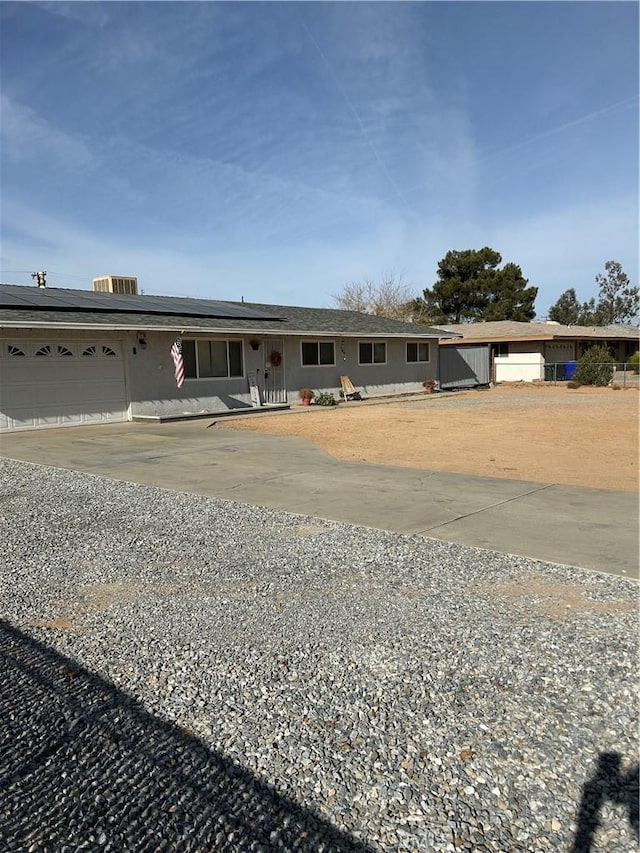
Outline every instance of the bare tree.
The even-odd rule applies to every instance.
[[[332,296],[335,306],[340,309],[375,315],[403,321],[412,321],[412,306],[415,296],[410,287],[404,283],[401,276],[397,277],[393,274],[386,274],[379,283],[367,278],[361,282],[352,282],[345,284],[341,292]]]

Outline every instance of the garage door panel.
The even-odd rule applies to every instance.
[[[118,354],[122,348],[117,342],[84,344],[62,343],[48,344],[13,341],[3,344],[0,356],[0,431],[17,430],[120,421],[128,420],[123,360]],[[12,345],[20,349],[24,356],[10,355]],[[35,352],[44,348],[47,355],[35,356]],[[82,356],[90,345],[94,354]]]

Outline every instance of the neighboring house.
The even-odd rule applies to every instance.
[[[348,311],[52,288],[0,285],[0,431],[130,420],[138,416],[167,416],[250,408],[259,388],[261,405],[297,402],[300,388],[331,391],[338,397],[341,375],[348,375],[356,387],[368,396],[420,391],[423,379],[437,378],[439,338],[448,333],[434,329]],[[178,336],[182,337],[185,380],[180,390],[176,385],[170,348]]]
[[[442,355],[451,348],[462,355],[467,348],[484,348],[485,358],[493,381],[529,381],[556,378],[561,380],[567,377],[567,366],[578,360],[588,348],[597,344],[605,346],[619,364],[624,364],[638,349],[638,328],[623,326],[593,327],[565,326],[552,321],[540,322],[497,321],[448,325],[445,330],[462,336],[462,340],[442,340]]]

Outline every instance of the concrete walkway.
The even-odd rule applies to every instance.
[[[638,577],[638,495],[628,493],[356,463],[338,462],[302,439],[268,436],[224,429],[224,425],[201,421],[160,424],[122,424],[15,433],[0,436],[0,456],[172,489],[217,497],[349,523],[413,534],[632,577]]]

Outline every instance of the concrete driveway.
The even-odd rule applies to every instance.
[[[132,423],[7,434],[0,437],[1,456],[190,493],[195,493],[360,525],[413,534],[631,577],[638,577],[638,495],[627,493],[337,461],[301,439],[267,436],[224,429],[220,422],[208,428],[208,419],[151,425]]]

